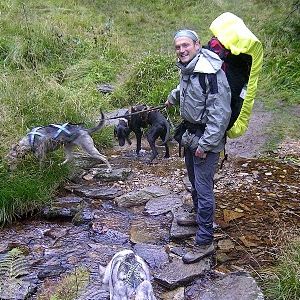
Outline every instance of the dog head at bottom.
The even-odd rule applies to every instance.
[[[5,160],[6,162],[10,171],[12,171],[16,169],[18,164],[26,155],[32,151],[31,148],[29,141],[27,136],[25,137],[23,137],[20,141],[13,145],[7,154],[6,153]]]
[[[131,131],[128,124],[128,120],[124,118],[122,118],[118,121],[120,122],[115,126],[114,131],[114,135],[117,139],[120,147],[124,146],[126,141],[130,146],[132,143],[129,136]]]
[[[145,261],[131,250],[123,250],[115,254],[105,269],[103,279],[103,283],[109,287],[110,295],[110,300],[156,300],[154,295],[152,286],[150,282],[150,273],[147,265]]]

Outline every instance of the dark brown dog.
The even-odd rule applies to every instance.
[[[167,120],[159,110],[149,110],[150,108],[145,105],[137,105],[131,108],[131,114],[135,113],[132,115],[127,114],[128,116],[125,115],[124,119],[119,120],[119,124],[115,128],[115,135],[118,139],[120,146],[124,146],[126,140],[130,145],[131,143],[129,136],[131,132],[135,132],[137,143],[136,152],[138,156],[141,149],[141,140],[143,133],[142,128],[150,127],[147,132],[147,139],[151,149],[152,153],[150,158],[150,162],[154,160],[157,157],[158,153],[155,143],[159,136],[164,143],[161,144],[165,146],[165,158],[170,157],[169,150],[168,141],[170,137],[170,125]]]

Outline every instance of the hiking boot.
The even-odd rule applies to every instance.
[[[211,244],[203,245],[195,245],[192,250],[186,253],[182,258],[183,262],[187,264],[195,263],[208,256],[214,253],[215,251],[214,245],[212,242]]]
[[[197,225],[196,219],[196,215],[195,213],[191,213],[185,216],[182,216],[177,218],[177,224],[181,226],[193,226]]]

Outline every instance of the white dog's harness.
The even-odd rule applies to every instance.
[[[29,142],[31,147],[35,146],[34,145],[35,138],[36,136],[40,136],[42,137],[45,135],[37,131],[43,127],[37,127],[35,128],[30,132],[27,134],[29,138]]]
[[[29,138],[29,142],[31,147],[32,147],[33,149],[36,136],[44,137],[46,135],[38,131],[39,130],[44,127],[37,127],[35,128],[34,128],[27,134]],[[61,125],[59,124],[50,124],[50,126],[57,128],[57,130],[53,137],[53,139],[57,139],[59,135],[63,132],[67,134],[69,137],[71,134],[72,133],[68,130],[66,128],[69,123],[65,123]]]
[[[61,132],[65,132],[67,135],[71,135],[70,131],[66,129],[66,126],[70,123],[64,123],[63,125],[55,124],[49,124],[52,126],[58,129],[54,137],[55,140],[58,136],[59,136]]]

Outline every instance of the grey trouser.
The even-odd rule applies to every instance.
[[[218,153],[208,152],[206,158],[203,159],[195,156],[191,149],[185,148],[185,162],[189,179],[192,185],[192,197],[195,210],[197,213],[197,218],[198,228],[195,239],[197,244],[210,244],[213,240],[213,225],[215,210],[215,199],[213,190],[214,184],[213,180],[220,154]]]

